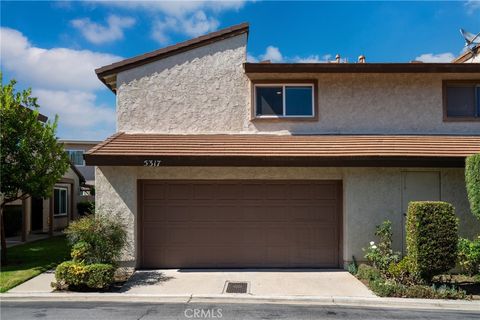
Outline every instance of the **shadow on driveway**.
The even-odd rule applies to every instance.
[[[120,291],[123,292],[127,291],[135,287],[146,286],[151,286],[160,284],[160,283],[169,281],[176,278],[172,276],[166,276],[163,272],[154,270],[143,270],[141,271],[136,271],[130,278],[122,287]]]

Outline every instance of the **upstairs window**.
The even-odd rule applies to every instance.
[[[84,161],[83,157],[84,151],[82,150],[66,150],[70,158],[70,160],[74,165],[79,166],[84,166]]]
[[[254,113],[256,118],[311,118],[315,117],[315,87],[313,83],[300,83],[290,84],[287,83],[283,84],[254,84]]]
[[[476,120],[480,121],[480,81],[453,81],[444,83],[444,116],[445,120],[454,120],[461,121]]]

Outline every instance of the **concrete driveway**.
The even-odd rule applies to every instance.
[[[233,295],[224,292],[226,287],[226,282],[248,282],[248,295],[273,296],[333,296],[356,297],[376,297],[373,293],[350,273],[342,270],[296,269],[286,270],[273,269],[269,270],[259,269],[231,269],[225,270],[211,269],[167,269],[163,270],[145,270],[137,271],[122,288],[123,292],[139,294],[192,295],[216,295],[220,294]]]

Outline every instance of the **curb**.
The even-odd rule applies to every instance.
[[[0,301],[5,302],[46,301],[99,302],[144,303],[245,303],[312,305],[329,305],[355,307],[386,308],[427,309],[448,310],[475,311],[480,313],[480,301],[437,300],[423,299],[389,298],[383,298],[375,297],[371,298],[349,297],[327,296],[262,296],[230,294],[228,295],[171,295],[108,293],[24,293],[5,293],[0,295]]]

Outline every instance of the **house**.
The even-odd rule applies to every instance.
[[[82,196],[83,189],[88,190],[85,178],[78,166],[72,161],[67,171],[62,177],[54,186],[51,198],[42,198],[30,197],[23,200],[20,199],[7,204],[5,211],[6,221],[7,236],[13,236],[21,232],[22,241],[26,240],[29,234],[36,233],[52,233],[57,230],[61,230],[68,226],[69,222],[78,217],[78,212],[76,204],[81,200],[86,197]],[[75,146],[75,150],[87,149],[97,142],[80,143],[77,147],[74,143],[70,142],[65,146]],[[89,167],[84,171],[90,179],[93,174],[93,167]],[[45,123],[49,118],[39,113],[38,120]],[[94,185],[94,177],[93,180],[90,185]],[[76,160],[72,155],[71,160]]]
[[[89,186],[95,186],[95,170],[94,166],[86,166],[83,156],[85,152],[92,148],[96,145],[102,141],[82,140],[72,140],[60,139],[59,142],[64,144],[64,147],[69,156],[72,163],[83,176],[86,179],[85,184]]]
[[[392,220],[395,249],[404,250],[405,214],[409,200],[443,200],[452,203],[460,220],[460,233],[464,236],[476,235],[480,229],[469,209],[464,180],[464,158],[480,151],[480,107],[478,97],[480,78],[480,64],[428,63],[246,63],[248,24],[241,24],[100,68],[96,72],[100,80],[117,95],[117,133],[84,154],[86,165],[96,165],[96,204],[103,212],[121,217],[128,227],[129,245],[122,264],[137,268],[297,267],[342,268],[353,259],[363,260],[363,248],[372,240],[376,225],[387,219]]]

